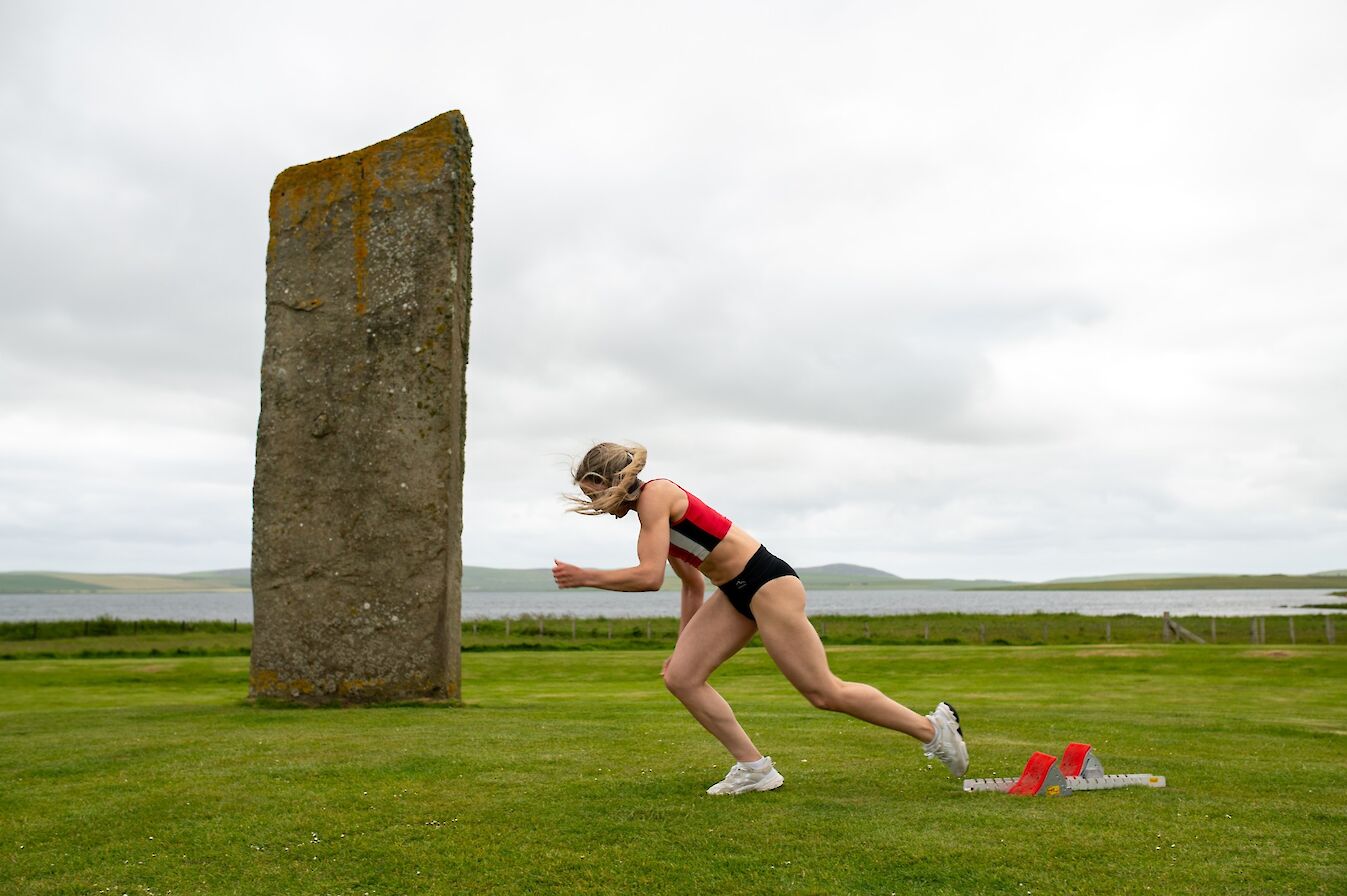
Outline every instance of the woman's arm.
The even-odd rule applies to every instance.
[[[631,592],[658,591],[663,584],[669,541],[669,510],[665,503],[652,498],[640,501],[637,507],[641,528],[637,546],[638,562],[637,566],[614,570],[586,569],[556,560],[553,570],[554,579],[559,588],[594,587],[606,590]]]
[[[682,582],[679,635],[704,602],[705,580],[699,570],[684,561],[670,557],[669,562]]]

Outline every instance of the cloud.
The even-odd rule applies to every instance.
[[[559,513],[569,456],[604,438],[640,439],[652,449],[652,471],[684,481],[798,564],[851,560],[909,575],[1057,576],[1138,569],[1299,569],[1339,567],[1347,542],[1340,392],[1347,381],[1344,228],[1336,199],[1347,187],[1346,74],[1335,38],[1347,16],[1341,4],[1147,3],[1109,10],[1052,2],[943,8],[742,4],[405,6],[381,17],[344,3],[217,11],[170,2],[119,8],[14,2],[0,11],[0,262],[0,568],[179,569],[246,564],[261,345],[268,187],[281,168],[361,147],[457,106],[474,132],[476,200],[465,556],[469,563],[541,567],[557,552],[581,562],[627,562],[633,532]]]

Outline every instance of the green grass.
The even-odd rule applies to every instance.
[[[757,741],[775,757],[788,782],[776,793],[717,799],[701,794],[725,769],[725,755],[662,688],[656,651],[492,651],[464,656],[464,708],[266,709],[246,704],[247,659],[240,657],[10,661],[0,672],[0,892],[31,894],[273,894],[548,893],[663,894],[1342,893],[1347,887],[1341,843],[1347,832],[1347,650],[1338,646],[838,646],[829,651],[836,673],[872,683],[921,710],[948,697],[963,715],[975,776],[1015,774],[1033,749],[1059,751],[1072,738],[1093,742],[1108,771],[1165,773],[1170,787],[1082,794],[1058,801],[967,793],[899,736],[808,707],[757,648],[735,657],[714,679]]]

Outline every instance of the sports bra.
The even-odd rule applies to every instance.
[[[685,513],[678,521],[671,524],[668,556],[688,563],[698,568],[705,558],[718,546],[728,533],[732,525],[730,520],[707,505],[696,496],[669,480],[665,479],[683,491],[689,502]]]

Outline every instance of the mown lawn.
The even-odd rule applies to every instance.
[[[659,651],[507,651],[465,654],[465,708],[263,709],[246,704],[247,658],[21,659],[0,663],[0,892],[31,894],[199,894],[609,893],[614,894],[1347,893],[1347,649],[1338,646],[1105,646],[842,646],[831,648],[835,672],[877,685],[923,712],[944,697],[960,708],[976,776],[1015,774],[1032,750],[1060,751],[1072,738],[1094,743],[1107,771],[1164,773],[1170,788],[1088,793],[1054,801],[968,793],[899,736],[812,709],[790,689],[759,648],[733,659],[716,679],[761,747],[774,756],[788,783],[775,793],[711,799],[701,792],[727,768],[726,756],[661,687]]]

